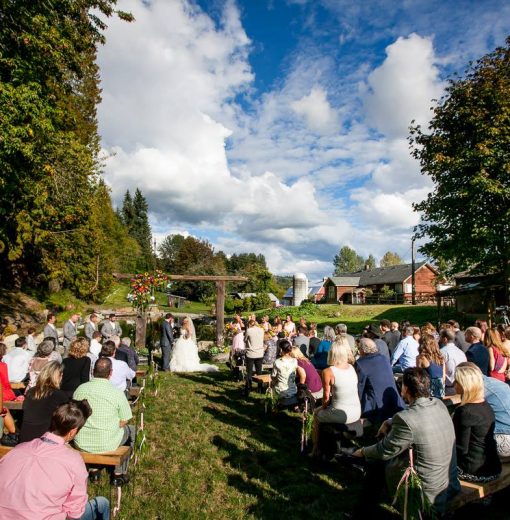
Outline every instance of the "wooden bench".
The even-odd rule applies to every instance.
[[[253,381],[257,383],[257,385],[259,393],[263,393],[264,389],[265,386],[269,386],[269,385],[271,381],[271,375],[269,374],[262,374],[260,375],[254,375],[252,378]]]
[[[9,410],[22,410],[23,406],[23,401],[4,401],[3,403],[4,407],[8,409]]]
[[[105,466],[116,466],[122,464],[130,455],[130,446],[122,446],[113,451],[96,454],[84,452],[78,450],[74,450],[80,454],[85,464],[89,464]],[[9,451],[14,448],[0,445],[0,458],[9,452]]]
[[[145,369],[139,369],[137,370],[136,371],[136,377],[143,377],[147,374],[147,370]]]
[[[25,383],[21,382],[12,382],[11,384],[10,382],[11,389],[16,390],[22,390],[26,388],[26,387]]]
[[[135,399],[139,396],[141,391],[141,387],[133,387],[129,388],[129,398],[131,399]]]
[[[499,478],[490,482],[483,484],[473,483],[460,480],[461,486],[461,491],[448,505],[448,511],[453,511],[460,508],[473,501],[484,498],[505,488],[510,485],[510,463],[506,463],[502,465],[502,472]]]

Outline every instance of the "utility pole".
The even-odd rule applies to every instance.
[[[415,237],[413,237],[412,240],[412,261],[411,266],[412,274],[411,272],[412,284],[412,305],[416,305],[416,290],[415,269]]]

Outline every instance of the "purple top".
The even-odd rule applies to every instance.
[[[305,382],[310,392],[314,393],[322,390],[322,383],[321,378],[318,373],[316,369],[311,362],[302,359],[298,359],[298,366],[304,370],[306,374],[306,380]]]

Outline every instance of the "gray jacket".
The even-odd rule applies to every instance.
[[[386,468],[386,476],[390,493],[394,493],[403,471],[409,464],[408,448],[413,448],[414,464],[417,471],[422,480],[424,492],[438,512],[445,512],[446,502],[461,490],[457,472],[456,449],[456,441],[453,423],[446,407],[440,399],[430,398],[419,398],[406,409],[394,415],[390,433],[378,443],[364,449],[365,458],[388,461]]]
[[[246,357],[255,359],[259,358],[263,358],[264,354],[264,331],[261,327],[253,326],[254,327],[249,327],[246,333]]]
[[[110,320],[106,320],[108,321],[105,321],[101,329],[101,333],[103,337],[103,338],[108,339],[112,336],[116,335],[120,337],[122,336],[122,331],[120,326],[116,320],[113,324]]]
[[[43,332],[44,338],[48,337],[56,339],[55,340],[55,345],[58,345],[59,342],[59,338],[57,330],[49,324],[48,324],[44,327]]]
[[[71,320],[67,320],[64,324],[63,329],[63,337],[64,335],[63,344],[64,348],[68,348],[70,344],[77,336],[77,325],[72,322]]]
[[[97,331],[97,326],[91,322],[87,322],[84,327],[84,333],[85,337],[90,340],[91,342],[93,333]]]

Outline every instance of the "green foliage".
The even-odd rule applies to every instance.
[[[376,260],[375,258],[371,253],[365,261],[364,264],[369,270],[376,268]]]
[[[159,246],[158,251],[160,256],[160,260],[162,269],[169,273],[176,273],[176,269],[175,264],[178,252],[184,241],[185,237],[179,234],[173,235],[168,235]]]
[[[507,283],[510,273],[510,37],[504,46],[485,56],[469,67],[464,77],[450,81],[445,95],[434,109],[434,115],[427,132],[418,126],[412,127],[410,140],[414,157],[420,161],[422,173],[429,176],[435,185],[433,190],[424,201],[414,205],[415,210],[422,212],[422,220],[417,229],[417,237],[428,237],[427,242],[419,248],[421,252],[437,261],[442,261],[447,274],[470,269],[476,272],[504,272]]]
[[[381,259],[380,263],[380,267],[389,267],[391,266],[404,264],[404,262],[402,258],[395,252],[387,251],[383,256]]]
[[[364,261],[362,257],[357,254],[355,250],[347,246],[343,246],[337,255],[336,254],[333,261],[334,267],[334,274],[337,275],[343,273],[353,272],[362,269],[364,265]]]
[[[390,298],[394,296],[395,296],[395,291],[388,286],[386,285],[384,285],[379,292],[380,296],[384,298]]]

